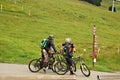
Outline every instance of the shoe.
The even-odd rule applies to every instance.
[[[74,75],[75,74],[71,71],[70,70],[70,75]]]
[[[70,75],[74,75],[77,76],[75,73],[70,73]]]
[[[49,64],[48,69],[52,69],[51,64],[50,66]]]
[[[70,71],[70,75],[77,75],[72,71]]]
[[[70,73],[70,75],[77,75],[74,73]]]
[[[43,68],[43,70],[46,74],[46,68]]]

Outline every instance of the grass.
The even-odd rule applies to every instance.
[[[117,52],[120,45],[120,26],[119,28],[120,22],[120,5],[119,7],[120,2],[115,2],[115,7],[116,5],[117,12],[114,13],[110,11],[108,11],[108,7],[112,4],[110,0],[105,0],[102,2],[102,6],[98,7],[95,6],[86,2],[77,0],[40,0],[29,0],[30,1],[22,0],[16,0],[16,5],[14,1],[6,0],[0,0],[0,4],[3,4],[3,10],[0,14],[0,62],[12,63],[16,63],[27,64],[31,59],[40,57],[40,53],[39,44],[42,39],[48,37],[48,35],[53,34],[55,37],[55,45],[61,45],[66,37],[71,37],[75,45],[77,51],[75,55],[76,56],[81,55],[79,54],[83,52],[83,48],[87,50],[84,56],[85,59],[90,68],[94,70],[107,71],[115,71],[120,70],[120,62],[119,64],[120,57],[120,53]],[[89,56],[92,51],[92,30],[94,24],[97,28],[98,44],[100,51],[95,68],[92,68],[91,59]],[[22,7],[23,5],[23,9],[22,11]],[[29,14],[30,11],[30,16]]]

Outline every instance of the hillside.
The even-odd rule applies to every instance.
[[[89,56],[89,55],[92,51],[92,31],[93,25],[96,25],[97,29],[98,42],[100,50],[100,51],[96,65],[96,70],[113,71],[120,70],[120,52],[118,52],[118,51],[120,47],[120,14],[120,2],[115,2],[115,5],[117,9],[117,12],[113,13],[113,12],[108,11],[108,7],[111,5],[112,1],[107,0],[103,0],[102,5],[103,6],[98,7],[80,0],[27,0],[29,1],[23,0],[0,0],[0,4],[2,4],[2,10],[0,13],[0,62],[15,63],[22,63],[27,64],[30,60],[34,58],[39,58],[40,54],[39,44],[42,39],[47,37],[48,35],[53,34],[55,37],[55,45],[59,45],[65,41],[63,40],[67,37],[71,37],[75,45],[77,51],[75,55],[76,56],[83,52],[83,48],[87,50],[84,57],[89,66],[91,67],[91,60]]]

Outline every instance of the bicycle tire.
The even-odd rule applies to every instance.
[[[41,69],[40,64],[41,64],[40,59],[34,59],[29,62],[28,67],[30,71],[35,73],[39,71]]]
[[[80,66],[81,72],[82,72],[84,76],[89,77],[90,75],[90,70],[86,64],[85,63],[81,63]]]
[[[55,68],[55,64],[58,62],[56,60],[52,65],[52,71],[55,72],[56,72]]]
[[[73,66],[73,71],[76,72],[77,70],[76,65],[73,61],[72,68]]]
[[[59,61],[55,63],[54,68],[55,72],[59,75],[63,75],[67,73],[68,71],[68,67],[66,63],[67,62],[61,61]]]

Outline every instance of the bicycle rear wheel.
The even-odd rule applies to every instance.
[[[28,65],[29,70],[32,72],[38,72],[40,70],[42,65],[41,64],[40,59],[34,59],[30,61]]]
[[[66,74],[68,72],[68,68],[67,64],[63,61],[57,61],[59,62],[55,63],[54,68],[54,70],[57,74],[62,75]]]
[[[81,63],[80,66],[81,72],[82,72],[84,76],[89,77],[90,75],[90,70],[86,64],[85,63]]]

